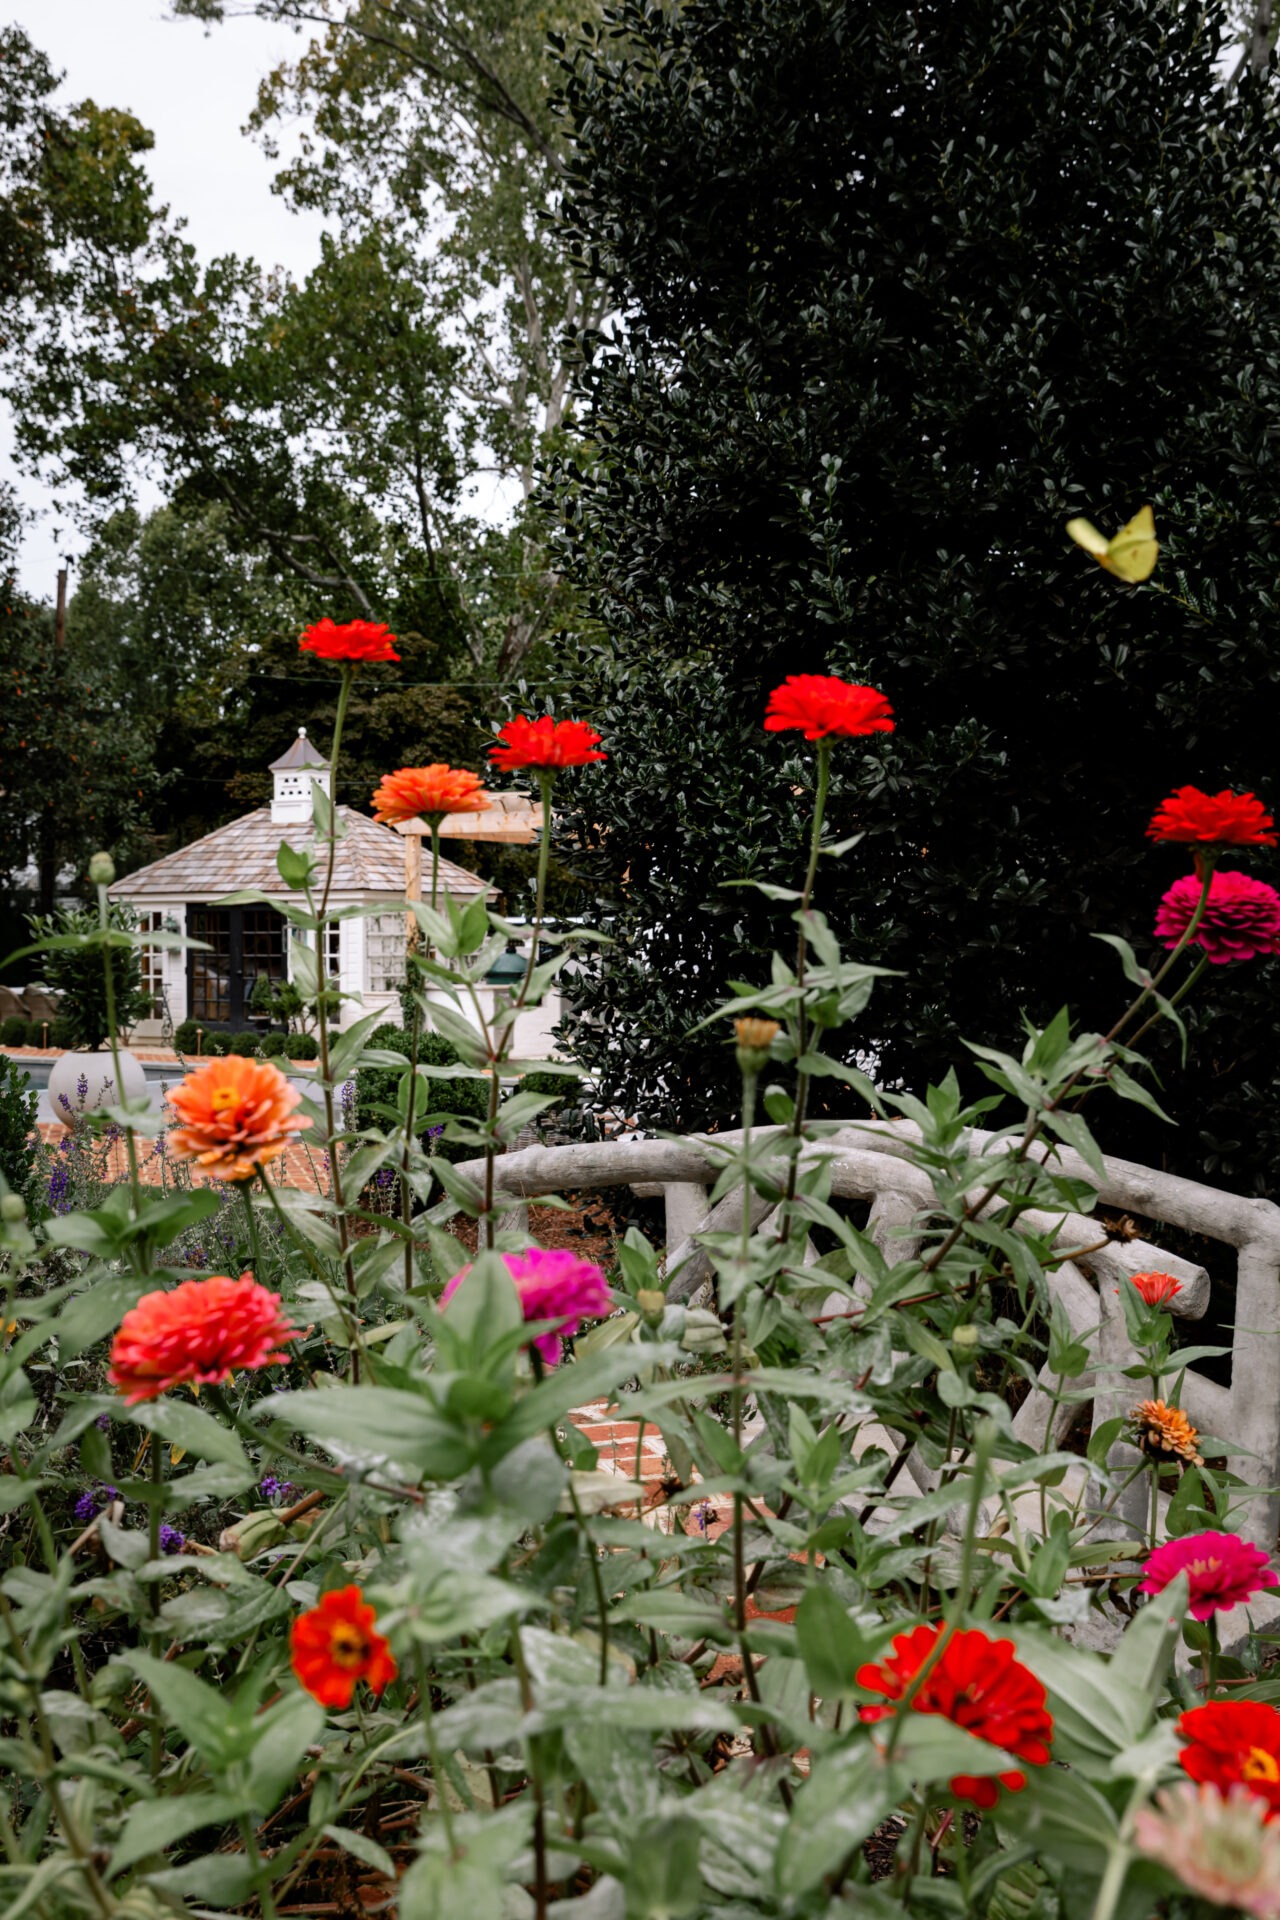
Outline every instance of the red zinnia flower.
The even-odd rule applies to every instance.
[[[1253,793],[1236,794],[1226,789],[1213,797],[1190,785],[1178,789],[1158,809],[1145,832],[1156,841],[1211,845],[1220,844],[1276,846],[1273,820]]]
[[[397,662],[401,659],[391,646],[396,637],[386,624],[355,620],[340,625],[326,618],[307,628],[300,638],[300,649],[311,651],[321,658],[337,662],[366,663]]]
[[[317,1606],[294,1619],[290,1636],[292,1669],[303,1687],[323,1706],[344,1709],[349,1707],[358,1682],[363,1678],[378,1695],[399,1671],[386,1639],[375,1630],[376,1610],[363,1600],[361,1589],[355,1584],[323,1594]]]
[[[125,1315],[112,1344],[108,1378],[129,1405],[155,1399],[178,1385],[222,1384],[236,1369],[253,1369],[284,1362],[288,1356],[274,1349],[294,1337],[295,1330],[282,1318],[280,1296],[267,1290],[246,1271],[238,1281],[224,1275],[183,1282],[175,1290],[147,1293]]]
[[[545,715],[534,722],[521,715],[500,728],[498,738],[503,744],[489,749],[489,756],[496,766],[509,771],[524,769],[547,770],[579,766],[608,758],[604,752],[595,750],[601,738],[587,723],[575,720],[556,721]]]
[[[1280,952],[1280,895],[1269,885],[1241,872],[1223,871],[1213,873],[1205,909],[1189,944],[1200,947],[1214,965]],[[1168,948],[1176,947],[1190,923],[1202,894],[1202,882],[1196,875],[1184,875],[1170,887],[1160,903],[1155,922],[1155,936]]]
[[[1130,1276],[1131,1283],[1148,1307],[1162,1306],[1182,1290],[1182,1283],[1172,1276],[1161,1272],[1154,1271]]]
[[[384,777],[372,797],[376,822],[389,824],[418,817],[441,819],[450,813],[483,811],[492,804],[480,778],[470,771],[454,769],[443,763],[434,763],[424,768],[404,768]]]
[[[1190,1588],[1189,1609],[1194,1619],[1203,1621],[1216,1611],[1247,1601],[1260,1591],[1280,1584],[1280,1577],[1270,1568],[1267,1554],[1235,1534],[1207,1531],[1168,1541],[1150,1554],[1144,1565],[1144,1578],[1136,1590],[1150,1594],[1161,1593],[1182,1571],[1188,1575]]]
[[[1045,1705],[1046,1689],[1015,1657],[1013,1642],[993,1639],[976,1628],[953,1633],[911,1704],[913,1711],[943,1715],[960,1728],[1032,1765],[1048,1764],[1054,1722]],[[879,1664],[866,1664],[858,1670],[857,1685],[896,1701],[904,1697],[944,1629],[935,1625],[921,1625],[894,1638],[892,1657]],[[998,1799],[997,1778],[957,1775],[951,1779],[951,1793],[983,1808],[993,1807]],[[861,1706],[862,1721],[873,1722],[895,1715],[894,1705]],[[1026,1786],[1026,1775],[1019,1769],[997,1775],[999,1783],[1014,1792]]]
[[[1178,1724],[1179,1735],[1190,1743],[1178,1755],[1184,1771],[1196,1782],[1215,1786],[1225,1795],[1233,1785],[1242,1785],[1267,1804],[1269,1820],[1280,1814],[1280,1711],[1265,1703],[1242,1701],[1212,1701],[1181,1714]]]
[[[893,710],[886,698],[872,687],[849,684],[834,676],[792,675],[771,693],[764,723],[765,731],[801,730],[809,742],[830,736],[853,737],[894,730]]]

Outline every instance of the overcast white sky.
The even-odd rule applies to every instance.
[[[0,22],[19,24],[65,76],[58,98],[68,102],[86,98],[132,111],[155,134],[155,147],[147,158],[159,199],[188,221],[188,236],[205,258],[231,250],[304,276],[318,255],[319,219],[291,214],[271,189],[272,165],[240,130],[252,108],[259,79],[283,59],[296,57],[307,42],[286,29],[252,19],[233,20],[207,33],[198,23],[167,21],[165,0],[0,0]],[[83,545],[68,511],[57,511],[52,490],[13,467],[11,423],[0,416],[0,470],[41,515],[26,537],[21,559],[21,583],[32,595],[53,596],[59,551],[78,552]]]

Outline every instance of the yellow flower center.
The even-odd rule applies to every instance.
[[[347,1624],[339,1624],[332,1629],[330,1648],[331,1656],[337,1665],[348,1669],[361,1665],[367,1657],[368,1647],[364,1635],[354,1626]]]
[[[236,1089],[228,1087],[220,1087],[213,1090],[211,1096],[211,1105],[214,1112],[222,1113],[236,1106],[239,1100],[239,1095]]]
[[[1203,1559],[1198,1559],[1188,1563],[1186,1571],[1191,1575],[1202,1577],[1210,1577],[1220,1571],[1222,1563],[1216,1556]]]
[[[1262,1748],[1255,1746],[1250,1748],[1241,1769],[1243,1779],[1247,1781],[1259,1780],[1269,1782],[1280,1782],[1280,1766],[1275,1755]]]

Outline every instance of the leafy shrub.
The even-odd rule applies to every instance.
[[[64,1015],[59,1015],[54,1019],[49,1032],[49,1046],[65,1050],[73,1048],[75,1044],[75,1034],[72,1022]]]
[[[9,1047],[21,1046],[25,1044],[28,1023],[26,1017],[18,1014],[5,1017],[0,1024],[0,1044]]]
[[[313,1060],[317,1058],[319,1049],[316,1036],[309,1034],[285,1036],[285,1044],[288,1057],[295,1060]]]
[[[39,1097],[22,1067],[5,1056],[0,1056],[0,1172],[13,1190],[22,1193],[28,1188],[37,1152],[38,1136],[35,1132]]]
[[[24,1023],[25,1041],[26,1046],[41,1047],[52,1042],[52,1036],[54,1021],[42,1018],[29,1020]],[[73,1025],[63,1016],[68,1025]]]
[[[102,951],[97,946],[87,944],[46,950],[43,969],[50,985],[61,995],[61,1006],[76,1048],[95,1050],[110,1038]],[[135,945],[110,949],[117,1028],[123,1032],[151,1012],[151,999],[142,992],[139,950]],[[99,917],[96,909],[64,908],[51,915],[31,915],[27,921],[33,940],[98,933]],[[110,903],[107,914],[108,928],[135,934],[138,924],[136,912],[122,903]]]
[[[487,1085],[485,1081],[461,1079],[420,1079],[416,1105],[420,1114],[449,1114],[468,1119],[482,1119],[487,1111]],[[385,1113],[374,1112],[375,1106],[394,1108],[405,1068],[363,1067],[356,1074],[355,1125],[360,1128],[371,1126],[385,1129],[393,1124]],[[418,1055],[420,1065],[448,1066],[457,1064],[460,1057],[452,1045],[435,1032],[424,1032],[419,1039]],[[409,1057],[411,1034],[393,1023],[374,1029],[367,1046],[399,1051]],[[431,1147],[440,1157],[455,1161],[473,1158],[477,1149],[438,1139]]]
[[[224,1032],[206,1030],[201,1041],[201,1052],[204,1057],[224,1057],[231,1051],[231,1036]]]
[[[259,1050],[263,1057],[271,1059],[279,1058],[285,1055],[290,1042],[286,1034],[277,1031],[265,1033],[259,1043]]]
[[[174,1046],[176,1051],[182,1054],[195,1054],[197,1046],[197,1023],[192,1019],[186,1019],[179,1023],[174,1032]]]
[[[1000,8],[783,0],[667,7],[621,0],[605,33],[582,44],[568,91],[574,139],[563,207],[578,261],[629,319],[589,360],[586,458],[565,487],[564,568],[592,615],[575,699],[606,735],[613,758],[574,788],[584,868],[616,909],[574,981],[575,1047],[600,1079],[602,1099],[651,1126],[702,1126],[735,1111],[734,1056],[700,1020],[725,977],[756,977],[774,944],[781,907],[734,883],[774,872],[796,812],[754,718],[783,674],[832,673],[879,686],[900,709],[898,732],[834,774],[831,837],[866,830],[857,860],[829,868],[828,918],[850,930],[855,957],[904,970],[877,1008],[875,1042],[885,1078],[916,1088],[942,1076],[962,1036],[1004,1046],[1069,1000],[1084,1025],[1105,1029],[1112,984],[1099,928],[1147,945],[1158,891],[1136,887],[1132,824],[1151,797],[1190,779],[1265,789],[1274,781],[1272,549],[1255,531],[1275,521],[1271,430],[1239,368],[1280,362],[1277,204],[1250,201],[1275,152],[1275,83],[1260,77],[1224,98],[1215,49],[1223,12],[1116,0],[1077,32],[1059,7],[1020,6],[1011,31]],[[1280,1044],[1270,979],[1230,965],[1196,1023],[1213,1071],[1182,1064],[1173,1028],[1156,1033],[1162,1081],[1183,1115],[1176,1134],[1134,1104],[1110,1120],[1115,1151],[1202,1178],[1217,1144],[1235,1142],[1229,1165],[1269,1193],[1280,1152]],[[1063,535],[1068,516],[1091,513],[1113,531],[1146,500],[1194,581],[1188,599],[1133,591],[1121,607]],[[1101,251],[1072,243],[1118,195],[1150,216]],[[1027,726],[1048,682],[1069,725]],[[1079,754],[1126,713],[1124,753]],[[817,1111],[855,1112],[857,1103],[826,1080]],[[1089,871],[1087,910],[1060,877]],[[1146,450],[1173,433],[1167,460],[1151,475]],[[655,192],[653,154],[672,157]]]
[[[259,1051],[260,1037],[256,1031],[245,1030],[230,1036],[228,1047],[229,1053],[250,1058]]]

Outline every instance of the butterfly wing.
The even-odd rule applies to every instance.
[[[1136,583],[1148,580],[1156,565],[1159,552],[1152,508],[1147,504],[1117,534],[1108,545],[1105,556],[1099,556],[1102,566],[1126,582]]]
[[[1075,542],[1096,558],[1106,564],[1104,557],[1108,551],[1108,541],[1087,519],[1076,517],[1066,523],[1066,532]]]

